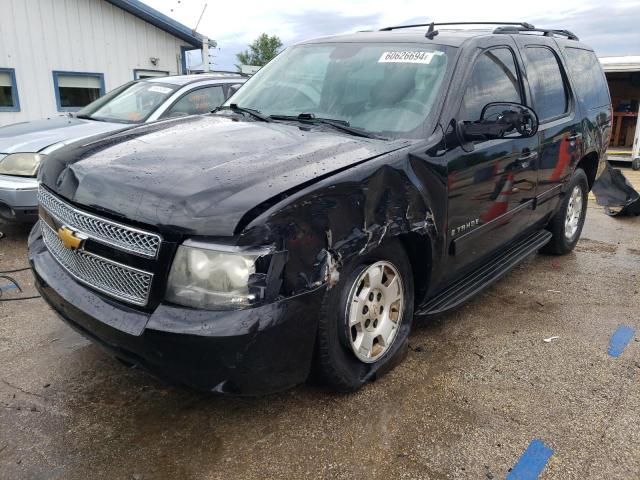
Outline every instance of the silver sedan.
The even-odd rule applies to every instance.
[[[10,222],[34,222],[37,218],[37,174],[40,164],[48,154],[68,144],[97,135],[122,130],[140,124],[173,117],[207,113],[220,105],[247,80],[239,74],[221,73],[158,77],[131,82],[121,86],[72,115],[10,125],[0,128],[0,218]]]

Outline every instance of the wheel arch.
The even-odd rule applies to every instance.
[[[599,162],[600,160],[597,152],[593,151],[583,156],[577,163],[575,168],[578,169],[579,168],[583,170],[587,176],[589,188],[590,191],[592,188],[597,176]]]
[[[395,237],[399,240],[407,255],[412,269],[415,293],[414,298],[416,306],[420,303],[427,293],[431,278],[431,274],[433,261],[432,256],[432,248],[430,239],[427,235],[414,232],[406,232]]]

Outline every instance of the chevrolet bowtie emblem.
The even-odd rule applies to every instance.
[[[74,250],[80,248],[84,239],[76,236],[74,231],[65,226],[59,228],[57,232],[59,238],[63,244],[65,248]]]

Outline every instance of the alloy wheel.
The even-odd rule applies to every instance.
[[[565,221],[565,236],[567,240],[572,241],[578,231],[584,203],[582,190],[579,185],[575,185],[572,191],[567,205]]]
[[[374,363],[387,352],[395,339],[402,320],[402,315],[404,304],[404,294],[402,278],[396,267],[388,261],[379,261],[369,266],[358,276],[351,289],[347,310],[348,332],[351,348],[358,359],[366,363]]]

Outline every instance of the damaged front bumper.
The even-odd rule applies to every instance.
[[[35,225],[29,237],[29,260],[41,295],[64,321],[82,334],[124,360],[137,365],[172,383],[184,384],[201,390],[242,395],[255,395],[275,392],[289,388],[305,381],[310,370],[317,327],[317,313],[324,291],[324,287],[299,295],[261,306],[242,310],[222,311],[200,310],[161,304],[151,313],[131,308],[102,296],[74,281],[50,255],[43,243],[39,225]]]

